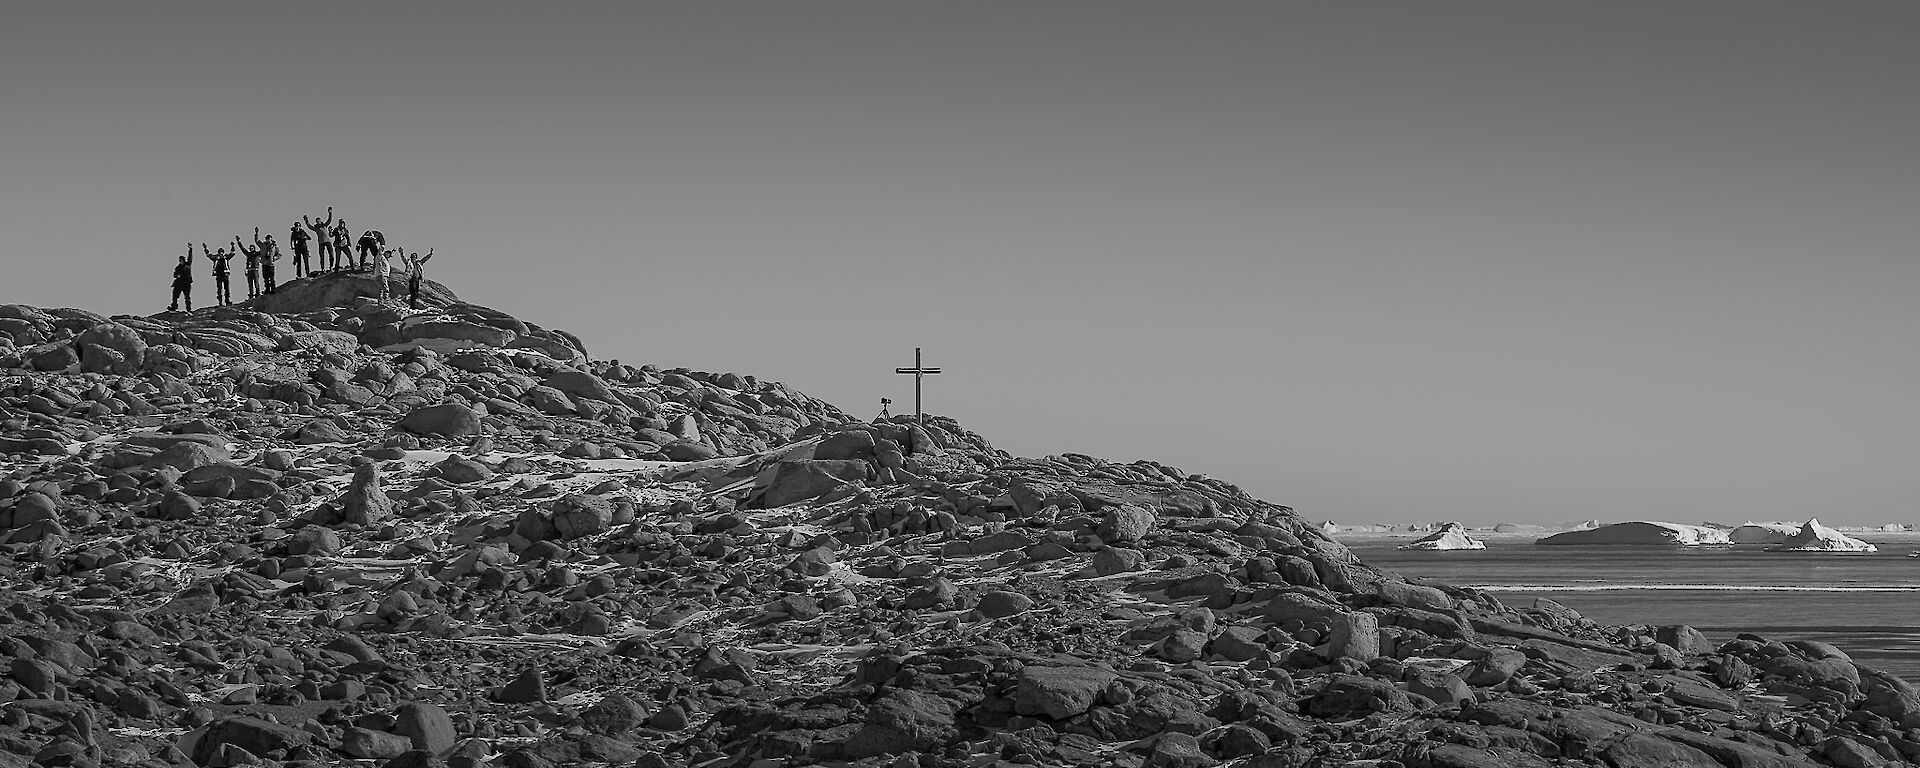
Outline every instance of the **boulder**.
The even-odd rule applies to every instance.
[[[416,434],[455,438],[478,434],[482,426],[479,414],[472,408],[456,403],[446,403],[438,405],[416,408],[399,422],[398,428]]]
[[[392,517],[395,504],[382,489],[379,471],[375,464],[367,463],[356,468],[352,481],[347,489],[336,501],[344,522],[363,526],[379,524]]]
[[[552,518],[555,529],[563,540],[571,540],[606,531],[613,517],[613,505],[602,497],[582,494],[574,494],[566,497],[556,504]]]
[[[1113,672],[1093,667],[1032,665],[1023,668],[1018,676],[1015,698],[1015,712],[1027,715],[1042,715],[1056,719],[1064,719],[1087,712],[1106,689],[1118,676]]]
[[[148,345],[135,330],[119,323],[108,322],[95,325],[80,333],[74,341],[83,370],[121,375],[137,375],[143,368]]]
[[[764,502],[767,508],[776,508],[819,497],[847,483],[862,482],[868,480],[868,466],[865,462],[848,460],[808,460],[795,462],[782,462],[777,465],[775,476],[766,488]]]

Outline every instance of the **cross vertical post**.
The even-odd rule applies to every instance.
[[[922,363],[921,348],[915,347],[915,365],[910,368],[896,368],[896,374],[905,375],[913,375],[915,379],[915,410],[916,424],[924,428],[924,414],[922,409],[921,400],[922,381],[924,376],[943,373],[939,367],[927,368]]]

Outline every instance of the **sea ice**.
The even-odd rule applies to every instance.
[[[1429,535],[1413,542],[1399,546],[1399,550],[1485,550],[1485,543],[1468,536],[1463,526],[1456,522],[1443,523],[1440,529]]]
[[[1545,545],[1674,545],[1682,546],[1727,545],[1732,543],[1727,530],[1708,527],[1655,521],[1630,521],[1611,524],[1592,529],[1568,531],[1539,539],[1534,543]]]

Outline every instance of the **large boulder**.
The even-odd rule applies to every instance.
[[[1056,719],[1063,719],[1086,713],[1111,683],[1117,679],[1117,675],[1110,671],[1093,667],[1033,665],[1023,668],[1018,677],[1015,698],[1015,712],[1028,715],[1042,715]]]
[[[360,340],[353,335],[342,331],[324,330],[314,330],[289,333],[279,338],[279,347],[281,351],[305,351],[320,354],[350,355],[360,347]]]
[[[379,294],[379,281],[369,273],[338,273],[280,283],[275,292],[247,301],[246,305],[264,312],[291,315],[308,313],[330,308],[353,307],[362,299],[376,298]],[[460,302],[459,298],[445,286],[429,279],[422,279],[421,303],[427,307],[441,307]],[[389,279],[389,291],[405,290],[405,279]]]
[[[144,366],[147,344],[135,330],[119,323],[108,322],[95,325],[80,333],[74,341],[83,369],[87,371],[123,375],[136,375]]]
[[[865,462],[846,460],[810,460],[795,462],[782,462],[778,464],[773,478],[765,490],[764,503],[767,508],[775,508],[819,497],[847,483],[867,481],[868,477],[868,466]]]
[[[600,378],[592,374],[580,371],[561,371],[547,378],[542,385],[569,395],[585,399],[613,403],[621,402],[607,384]]]
[[[231,717],[212,721],[190,747],[189,757],[198,765],[211,765],[223,746],[231,745],[258,757],[273,751],[284,751],[313,743],[313,736],[306,731],[291,726],[250,717]]]
[[[456,403],[446,403],[438,405],[416,408],[399,422],[398,428],[416,434],[456,438],[477,434],[482,430],[480,416],[473,408]]]
[[[266,498],[279,491],[276,482],[282,473],[264,467],[244,466],[223,462],[203,465],[186,472],[178,481],[181,489],[187,493],[194,496],[236,499],[253,499]]]
[[[516,338],[515,334],[508,330],[463,320],[447,319],[429,319],[420,321],[405,321],[400,326],[401,337],[407,341],[430,339],[446,339],[492,347],[504,347]]]

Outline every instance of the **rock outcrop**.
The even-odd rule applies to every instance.
[[[1920,691],[1828,645],[1745,636],[1716,645],[1690,626],[1604,627],[1550,601],[1510,606],[1479,590],[1414,580],[1367,565],[1315,524],[1226,482],[1150,461],[1119,463],[1079,454],[1015,458],[945,416],[863,422],[783,384],[750,376],[594,360],[578,337],[464,301],[432,283],[423,311],[375,300],[370,276],[302,278],[245,305],[143,317],[0,305],[0,702],[0,765],[812,765],[1407,766],[1878,766],[1920,758]],[[1706,543],[1707,529],[1639,522],[1581,532],[1588,542]],[[1439,546],[1472,541],[1451,525],[1429,537]],[[1810,541],[1837,541],[1809,520]]]

